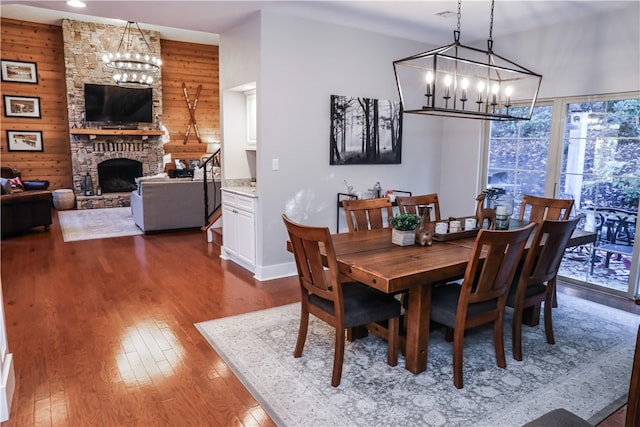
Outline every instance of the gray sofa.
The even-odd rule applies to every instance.
[[[144,233],[152,232],[203,227],[204,223],[204,187],[202,181],[194,181],[189,178],[178,178],[170,179],[139,180],[138,189],[131,192],[131,208],[134,222]],[[220,198],[219,192],[220,186],[219,182],[212,183],[208,182],[209,212],[213,211]]]

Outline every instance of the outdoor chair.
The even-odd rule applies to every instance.
[[[387,363],[391,366],[396,366],[398,361],[399,320],[401,310],[400,303],[394,297],[357,282],[342,282],[329,229],[325,227],[312,227],[295,223],[282,214],[288,232],[298,272],[301,292],[301,315],[298,335],[293,357],[301,357],[306,339],[310,314],[327,323],[335,328],[335,344],[333,370],[331,385],[337,387],[340,383],[341,379],[345,345],[345,329],[381,321],[388,320],[388,346]],[[323,264],[322,248],[326,253],[326,269]]]

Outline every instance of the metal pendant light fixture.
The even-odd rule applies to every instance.
[[[490,28],[486,51],[462,45],[460,39],[461,0],[458,0],[457,28],[454,32],[454,43],[429,51],[398,60],[393,62],[400,99],[404,113],[493,120],[527,120],[531,118],[540,87],[542,76],[531,71],[493,52],[492,30],[493,26],[494,0],[491,1]],[[530,108],[511,108],[515,102],[528,104]]]
[[[147,87],[152,85],[155,75],[159,70],[162,63],[161,59],[155,55],[145,36],[137,23],[130,21],[126,24],[123,34],[116,52],[105,54],[102,59],[105,66],[114,70],[113,73],[113,79],[119,85],[135,87]],[[137,33],[134,33],[134,29],[137,29]],[[133,46],[135,43],[140,47]]]

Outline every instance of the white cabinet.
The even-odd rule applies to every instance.
[[[223,246],[221,250],[221,257],[235,262],[248,269],[253,272],[255,270],[256,254],[255,197],[246,196],[228,191],[222,190],[223,238]]]

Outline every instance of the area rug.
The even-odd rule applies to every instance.
[[[303,356],[296,359],[293,355],[299,320],[299,303],[241,315],[197,323],[196,327],[278,425],[289,426],[519,426],[554,408],[563,407],[594,423],[599,422],[626,402],[639,316],[559,293],[559,307],[553,311],[556,345],[546,344],[543,326],[523,328],[523,362],[512,359],[511,347],[510,308],[505,320],[505,342],[507,369],[496,367],[490,327],[469,331],[464,344],[464,389],[458,390],[452,384],[452,344],[445,341],[443,331],[434,329],[430,335],[428,367],[426,372],[415,375],[404,369],[404,357],[400,357],[398,367],[386,365],[386,343],[373,335],[347,344],[341,385],[336,388],[330,386],[333,356],[332,329],[312,316]]]
[[[134,224],[130,207],[116,207],[118,208],[91,209],[58,211],[58,217],[62,232],[64,241],[67,242],[85,240],[111,238],[125,236],[139,235],[144,233]]]

